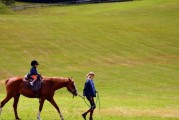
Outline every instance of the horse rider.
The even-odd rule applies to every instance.
[[[86,75],[87,79],[85,83],[83,92],[83,96],[86,96],[87,100],[89,101],[91,106],[89,110],[88,110],[82,114],[82,117],[86,120],[86,116],[90,111],[90,116],[89,120],[93,120],[93,118],[92,118],[94,110],[96,107],[94,100],[94,97],[96,97],[97,90],[96,92],[95,86],[93,80],[95,74],[92,72],[90,72]]]
[[[30,83],[32,87],[36,81],[37,80],[41,78],[41,75],[38,73],[37,68],[39,64],[36,60],[32,60],[34,61],[31,61],[31,66],[32,66],[30,70],[30,74],[29,72],[28,77],[29,78],[32,80]]]

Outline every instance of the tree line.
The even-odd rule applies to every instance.
[[[0,0],[0,2],[1,2],[7,6],[12,5],[14,5],[16,1],[23,2],[39,3],[57,3],[64,2],[69,3],[67,2],[72,3],[74,2],[75,4],[75,1],[83,2],[88,1],[90,1],[94,3],[103,2],[115,2],[113,1],[117,2],[132,1],[134,0]]]
[[[6,5],[6,6],[13,5],[15,2],[15,0],[0,0],[0,2]]]

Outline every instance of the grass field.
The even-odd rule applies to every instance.
[[[6,94],[3,80],[13,76],[22,76],[29,72],[31,60],[35,59],[39,61],[40,65],[38,69],[44,76],[56,76],[73,77],[77,85],[80,95],[82,92],[86,73],[93,70],[96,74],[95,79],[95,83],[100,95],[101,106],[100,113],[97,106],[94,116],[94,120],[178,120],[179,118],[179,24],[179,0],[141,0],[130,2],[94,4],[78,5],[29,9],[22,11],[12,12],[0,6],[0,61],[1,65],[0,70],[0,101],[4,98]],[[82,120],[81,115],[88,107],[81,98],[77,97],[73,99],[66,89],[61,89],[55,93],[55,98],[66,120]],[[18,107],[19,117],[24,120],[35,120],[38,110],[38,99],[29,99],[21,96]],[[54,108],[46,101],[41,116],[43,120],[59,120],[59,116]],[[4,106],[0,120],[10,120],[14,119],[13,109],[12,105],[13,99]]]

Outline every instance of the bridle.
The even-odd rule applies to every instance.
[[[78,91],[77,91],[75,83],[71,81],[71,82],[68,86],[68,91],[73,94],[73,97],[77,95],[78,93]],[[72,83],[75,87],[75,88],[74,90],[71,86]]]

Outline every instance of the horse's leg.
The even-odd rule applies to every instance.
[[[55,107],[59,114],[61,118],[61,120],[64,120],[62,113],[61,113],[59,108],[53,98],[47,100]]]
[[[14,98],[13,109],[14,107],[14,112],[16,120],[20,120],[20,118],[18,116],[17,109],[17,105],[19,100],[20,94],[17,94]]]
[[[0,114],[1,114],[3,106],[10,100],[13,96],[7,94],[6,98],[0,103]]]
[[[37,116],[37,120],[41,120],[40,115],[40,114],[42,110],[45,99],[46,98],[42,98],[38,101],[40,101],[39,111]]]
[[[2,111],[1,103],[0,104],[0,116]]]

